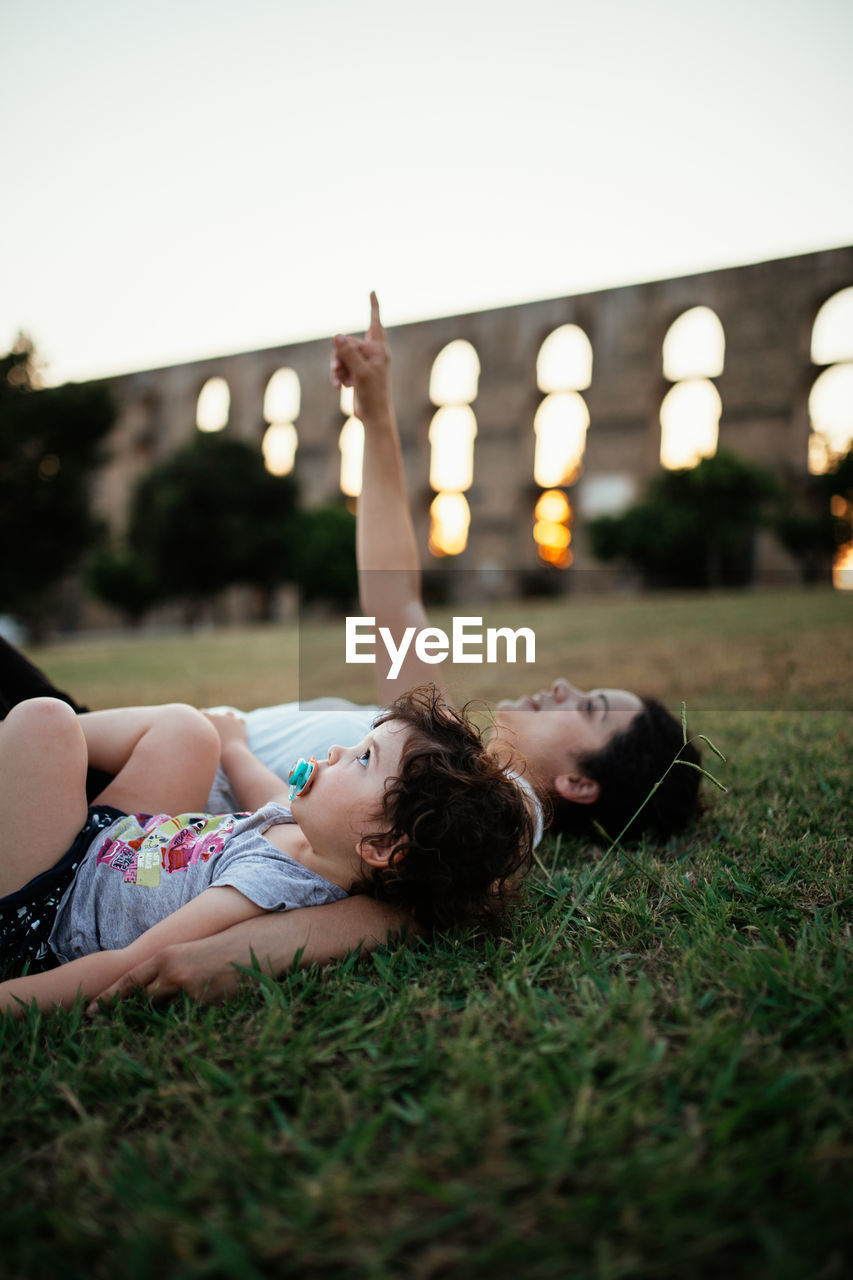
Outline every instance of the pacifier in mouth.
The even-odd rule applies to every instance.
[[[318,763],[314,757],[310,757],[309,760],[299,759],[293,768],[288,778],[289,788],[289,803],[295,798],[303,795],[309,790],[317,775]]]

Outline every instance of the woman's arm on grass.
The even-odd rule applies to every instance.
[[[159,1001],[183,991],[198,1000],[215,1001],[236,994],[242,977],[239,967],[252,968],[256,963],[263,972],[276,977],[290,971],[298,960],[301,965],[323,964],[360,949],[370,951],[407,931],[410,936],[418,936],[420,931],[413,921],[403,912],[360,894],[336,903],[261,916],[197,942],[172,945],[127,972],[102,990],[93,1005],[138,990]]]
[[[263,910],[233,887],[217,886],[207,890],[143,934],[127,948],[98,952],[76,959],[47,972],[16,978],[0,984],[0,1014],[20,1015],[34,999],[40,1009],[70,1006],[81,994],[89,1000],[118,980],[126,973],[170,945],[202,939],[249,920]]]

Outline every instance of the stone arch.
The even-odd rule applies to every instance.
[[[583,397],[576,391],[551,392],[541,401],[534,419],[534,431],[536,438],[534,461],[534,480],[542,488],[574,484],[581,474],[587,432],[590,422],[589,410]]]
[[[812,325],[810,343],[811,362],[816,365],[826,366],[853,359],[853,285],[835,292],[827,298],[817,311]]]
[[[338,442],[341,457],[340,468],[340,490],[346,497],[354,499],[360,495],[362,487],[364,440],[364,425],[354,412],[354,393],[352,387],[341,387],[340,408],[346,419],[339,433]]]
[[[662,344],[662,361],[664,377],[672,383],[690,379],[705,378],[712,379],[722,374],[725,360],[725,336],[722,324],[716,312],[706,305],[697,305],[683,312],[669,325]]]
[[[693,468],[705,457],[713,456],[717,449],[722,404],[719,392],[713,380],[723,372],[725,360],[725,336],[722,324],[715,311],[703,304],[684,311],[670,325],[662,342],[662,368],[664,378],[671,384],[663,398],[660,410],[660,463],[667,469]]]
[[[569,567],[573,557],[570,547],[573,510],[571,503],[559,486],[572,486],[581,477],[590,415],[582,391],[591,385],[593,370],[593,349],[587,334],[579,325],[566,323],[553,330],[541,343],[536,360],[537,387],[544,395],[534,417],[534,479],[540,490],[533,512],[533,535],[540,561],[559,568]]]
[[[477,398],[480,372],[480,362],[476,350],[471,343],[464,339],[456,339],[445,345],[434,359],[430,372],[429,397],[432,404],[439,407],[469,405]]]
[[[231,392],[227,380],[221,376],[212,376],[205,381],[199,392],[196,403],[196,426],[201,432],[210,434],[222,431],[228,425],[231,403]]]
[[[833,293],[821,306],[814,319],[810,346],[812,363],[822,367],[810,389],[808,404],[810,427],[808,466],[813,475],[829,472],[853,444],[853,286]]]
[[[464,494],[473,484],[474,443],[477,432],[476,416],[470,404],[477,398],[479,388],[480,362],[475,347],[465,339],[456,339],[443,347],[435,358],[430,371],[429,397],[436,410],[431,419],[429,430],[430,460],[430,485],[437,493],[430,506],[429,550],[438,557],[460,554],[466,548],[470,521],[470,511]]]
[[[287,475],[293,470],[298,442],[298,435],[295,424],[301,409],[301,388],[298,374],[290,367],[280,367],[270,377],[264,392],[263,415],[266,426],[262,441],[262,451],[267,469],[274,475]]]
[[[593,355],[592,345],[585,331],[576,324],[564,324],[551,332],[544,340],[539,349],[536,364],[537,384],[541,392],[548,393],[570,390],[581,391],[589,387],[592,381]]]
[[[572,563],[573,555],[571,548],[573,510],[568,498],[561,489],[547,489],[539,494],[534,510],[533,536],[540,560],[557,568],[566,568]]]
[[[831,295],[817,312],[812,329],[810,349],[813,364],[821,368],[811,387],[808,400],[810,430],[808,454],[808,469],[814,475],[830,474],[853,445],[853,287],[847,287]],[[834,516],[847,525],[849,537],[836,551],[833,564],[833,582],[838,589],[853,590],[853,506],[844,494],[838,493],[832,497],[831,509]]]

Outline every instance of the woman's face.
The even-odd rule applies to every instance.
[[[599,688],[586,692],[573,687],[565,678],[558,678],[549,689],[514,700],[503,700],[497,704],[495,716],[496,735],[524,756],[533,779],[551,790],[554,777],[578,772],[580,759],[601,750],[618,733],[628,728],[643,706],[639,696],[624,690]]]

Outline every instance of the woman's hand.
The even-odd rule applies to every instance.
[[[370,296],[371,310],[370,324],[364,339],[339,335],[333,339],[331,379],[334,386],[352,386],[354,390],[354,413],[366,425],[375,417],[390,410],[391,402],[390,377],[390,353],[379,313],[379,303],[373,291]]]
[[[251,970],[260,965],[261,971],[272,976],[288,972],[295,965],[323,964],[358,950],[370,951],[405,932],[414,938],[420,934],[417,925],[403,912],[361,894],[322,906],[258,915],[221,932],[190,942],[170,943],[155,954],[132,966],[124,975],[105,987],[88,1006],[88,1012],[95,1012],[101,1004],[140,991],[154,1001],[165,1000],[183,991],[196,1000],[212,1002],[233,996],[246,976],[241,969]]]
[[[172,944],[140,963],[103,991],[86,1009],[91,1013],[96,1012],[104,1005],[138,991],[157,1002],[168,1000],[180,992],[185,992],[196,1001],[215,1002],[233,996],[238,989],[242,973],[223,955],[221,940],[215,936],[194,942]]]

